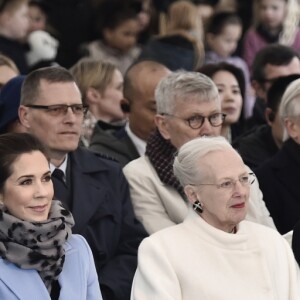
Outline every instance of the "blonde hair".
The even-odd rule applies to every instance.
[[[84,103],[86,100],[86,96],[87,90],[91,87],[97,89],[100,93],[104,93],[105,90],[111,82],[115,71],[118,68],[113,64],[111,63],[89,58],[83,58],[76,63],[70,70],[71,74],[73,75],[78,86],[81,92]]]
[[[6,66],[13,70],[18,76],[20,73],[16,65],[13,60],[6,56],[2,54],[0,54],[0,67],[2,66]]]
[[[283,125],[284,125],[284,120],[287,118],[292,117],[299,116],[300,112],[300,79],[297,79],[290,83],[286,89],[282,97],[279,107],[279,115],[281,119]],[[283,137],[283,141],[287,140],[289,136],[285,126],[282,127],[284,127]]]
[[[281,35],[279,39],[279,43],[285,45],[289,46],[293,44],[296,35],[298,30],[300,14],[300,6],[298,0],[287,0],[287,10],[285,19],[283,23],[283,30]]]
[[[167,18],[167,34],[174,31],[181,30],[192,31],[198,33],[201,37],[203,33],[203,28],[202,21],[198,14],[196,6],[191,2],[184,0],[180,0],[171,4],[168,11]]]
[[[196,5],[188,0],[180,0],[172,3],[169,7],[167,15],[165,15],[161,24],[160,36],[169,36],[178,34],[182,36],[192,43],[194,48],[195,54],[194,70],[196,70],[202,66],[204,60],[203,29],[203,24],[201,19],[198,14]]]

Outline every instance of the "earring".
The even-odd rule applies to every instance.
[[[196,200],[192,205],[194,211],[199,212],[197,213],[201,213],[203,212],[203,208],[200,202],[198,201],[200,200]]]

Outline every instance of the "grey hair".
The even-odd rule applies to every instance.
[[[300,79],[296,79],[298,80],[294,80],[291,84],[289,84],[282,97],[279,108],[279,115],[281,119],[282,123],[284,123],[284,119],[288,118],[289,117],[299,116],[300,114]],[[288,134],[286,129],[284,126],[283,141],[284,141],[288,139]]]
[[[172,73],[163,78],[158,85],[155,91],[155,96],[157,108],[157,113],[160,114],[166,113],[173,114],[175,105],[179,101],[187,101],[187,97],[192,97],[202,102],[219,101],[220,103],[220,100],[217,87],[211,79],[205,75],[198,72],[189,72],[180,70]]]
[[[173,170],[174,174],[178,179],[182,186],[184,187],[190,184],[199,184],[207,174],[207,169],[203,168],[199,168],[199,162],[208,154],[212,152],[221,151],[226,149],[230,149],[234,150],[228,141],[224,137],[218,136],[220,137],[202,137],[196,138],[184,144],[179,150],[177,155],[174,160],[173,166]]]

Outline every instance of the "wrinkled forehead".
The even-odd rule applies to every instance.
[[[247,168],[240,156],[234,149],[228,148],[212,151],[206,154],[203,158],[199,160],[199,167],[202,167],[206,173],[208,177],[212,177],[216,179],[216,180],[224,178],[237,178],[242,175],[248,172]]]
[[[48,104],[46,105],[55,104],[61,104],[82,103],[82,99],[80,91],[76,83],[72,81],[68,82],[50,82],[42,79],[39,84],[37,91],[37,102],[44,102],[41,104]]]

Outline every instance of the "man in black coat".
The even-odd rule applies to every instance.
[[[50,163],[53,179],[55,195],[72,211],[75,221],[73,232],[85,236],[92,250],[97,268],[102,293],[105,300],[129,300],[132,281],[137,263],[137,249],[141,241],[146,235],[144,228],[135,218],[132,207],[127,183],[120,167],[117,163],[84,149],[78,148],[82,121],[87,108],[82,103],[80,92],[72,76],[66,69],[58,67],[49,67],[34,71],[28,75],[24,82],[21,94],[21,105],[19,109],[19,117],[22,124],[26,127],[28,132],[33,134],[41,140],[49,149]],[[59,179],[54,174],[61,174]]]
[[[258,126],[239,137],[233,142],[233,147],[236,148],[243,159],[244,163],[247,164],[253,171],[267,160],[274,156],[282,146],[282,136],[283,128],[279,115],[278,110],[282,96],[289,84],[300,77],[297,73],[292,75],[277,77],[267,93],[267,106],[265,110],[266,124]]]

